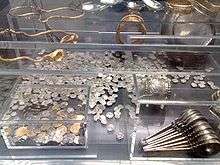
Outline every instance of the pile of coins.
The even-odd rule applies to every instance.
[[[179,83],[179,82],[183,84],[184,84],[190,79],[190,75],[174,75],[170,76],[172,77],[171,81],[175,84]]]
[[[86,130],[85,117],[86,92],[86,88],[82,87],[72,88],[63,87],[56,86],[56,87],[33,85],[34,86],[26,85],[16,85],[16,91],[11,96],[9,109],[4,115],[2,121],[9,121],[15,124],[5,124],[2,129],[2,134],[5,140],[9,143],[8,147],[23,145],[28,146],[54,146],[65,145],[72,146],[79,145],[84,146],[86,138],[85,134]],[[81,98],[79,99],[79,95]]]
[[[188,109],[178,118],[170,125],[153,135],[149,137],[145,138],[141,140],[141,146],[145,152],[162,151],[186,151],[194,155],[203,157],[211,155],[216,153],[220,151],[220,139],[209,124],[206,118],[199,112],[195,110]]]
[[[123,132],[120,128],[116,128],[116,122],[121,122],[122,111],[127,110],[130,116],[134,117],[135,111],[134,106],[127,105],[122,108],[122,105],[118,105],[117,101],[119,94],[120,89],[126,89],[128,92],[133,104],[135,99],[133,77],[132,75],[116,74],[112,74],[104,73],[100,72],[100,73],[94,75],[78,76],[59,76],[59,78],[56,76],[40,76],[42,77],[34,76],[27,76],[23,77],[23,83],[28,84],[57,84],[55,85],[66,84],[68,85],[73,84],[83,84],[87,83],[90,87],[89,107],[90,109],[88,113],[91,115],[95,123],[93,124],[100,124],[105,128],[107,132],[115,134],[117,140],[117,134]],[[98,68],[103,69],[114,68],[114,70],[125,70],[130,69],[135,64],[131,55],[126,55],[122,60],[118,58],[114,57],[114,54],[110,52],[105,52],[104,56],[98,52],[67,52],[68,56],[65,56],[64,60],[58,63],[50,63],[46,62],[36,63],[35,65],[31,65],[30,68],[45,70],[48,69],[73,69],[83,68],[87,69]],[[138,63],[138,68],[142,67],[142,63]],[[150,66],[147,61],[144,66]],[[81,99],[81,95],[77,98]],[[142,60],[137,60],[140,62]]]
[[[40,147],[47,146],[85,146],[85,140],[86,125],[82,122],[74,123],[69,123],[67,124],[63,122],[59,122],[55,121],[56,122],[52,122],[41,124],[29,124],[4,126],[2,130],[1,131],[4,139],[9,149],[10,148],[15,148],[19,146],[29,147],[34,148],[37,146],[42,146]]]

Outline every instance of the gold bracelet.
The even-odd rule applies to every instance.
[[[117,25],[116,34],[116,42],[119,44],[124,44],[125,42],[121,34],[121,32],[123,32],[129,23],[133,23],[137,27],[139,32],[140,32],[144,35],[146,35],[147,31],[147,29],[144,24],[144,21],[142,17],[135,13],[131,12],[131,13],[123,17],[120,22],[118,26]],[[138,44],[144,43],[143,42],[143,40],[139,39],[137,39],[131,43]]]
[[[220,12],[220,5],[218,5],[214,4],[207,0],[189,0],[189,2],[191,2],[196,10],[203,14],[207,15],[211,14],[212,15],[218,14],[216,13]]]
[[[15,31],[11,29],[7,29],[5,30],[0,32],[0,35],[9,34],[17,34],[26,36],[31,37],[35,37],[47,34],[50,34],[56,32],[60,32],[65,34],[65,36],[61,38],[60,43],[73,43],[73,44],[77,43],[79,38],[77,34],[75,33],[70,33],[59,30],[50,30],[33,34],[29,34],[25,32],[17,31]],[[13,62],[21,60],[28,60],[34,62],[40,62],[45,60],[54,61],[60,61],[64,58],[65,54],[64,50],[62,49],[58,49],[50,53],[45,55],[38,59],[34,59],[30,57],[26,56],[22,56],[13,58],[2,58],[4,57],[0,56],[0,61],[7,62]]]
[[[77,19],[82,17],[85,15],[85,11],[84,11],[80,9],[74,9],[70,7],[61,7],[53,9],[47,10],[41,8],[37,8],[33,6],[21,6],[13,8],[9,11],[9,13],[10,15],[16,17],[23,17],[28,18],[32,16],[37,16],[40,21],[45,22],[49,21],[51,19],[56,19],[54,18],[60,19],[58,18],[69,19]],[[70,15],[65,15],[65,12],[70,12],[68,11],[73,12],[79,12],[81,13],[75,16],[72,16],[72,12]]]
[[[207,15],[207,13],[212,14],[218,14],[216,13],[220,12],[220,5],[218,5],[214,4],[207,0],[167,0],[167,2],[166,2],[168,7],[175,12],[181,13],[184,14],[189,14],[195,9],[201,13]]]
[[[65,54],[63,49],[58,49],[56,50],[51,53],[45,55],[38,59],[34,59],[30,57],[26,56],[22,56],[14,58],[2,58],[4,57],[0,56],[0,61],[7,62],[15,62],[21,60],[27,60],[31,61],[35,63],[37,62],[41,62],[46,60],[54,62],[55,60],[55,62],[62,61],[63,57],[64,59]]]
[[[185,0],[167,0],[166,5],[167,3],[167,7],[171,9],[173,12],[185,14],[190,14],[193,10],[193,6],[189,1]]]
[[[70,42],[72,41],[68,41],[71,43],[75,43],[77,42],[79,37],[78,36],[76,33],[66,32],[62,30],[47,30],[45,31],[32,34],[29,34],[25,32],[21,31],[16,31],[12,29],[6,29],[2,31],[0,31],[0,35],[10,34],[14,34],[23,35],[29,37],[36,37],[49,34],[58,33],[63,33],[65,35],[61,40],[60,42],[63,43],[64,41],[65,40],[67,40],[67,38],[70,38],[74,41]],[[65,41],[65,43],[67,43],[67,41]],[[62,40],[63,42],[61,42]]]

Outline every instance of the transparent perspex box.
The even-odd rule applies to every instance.
[[[1,133],[6,145],[10,149],[40,149],[44,148],[65,149],[80,149],[87,148],[87,123],[88,93],[89,89],[87,86],[77,85],[31,85],[22,83],[20,84],[17,83],[14,87],[9,98],[5,103],[2,109],[1,120]]]

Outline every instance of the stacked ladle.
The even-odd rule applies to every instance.
[[[145,152],[160,151],[186,151],[196,156],[202,156],[202,157],[211,155],[216,153],[220,151],[220,139],[216,134],[213,129],[209,124],[207,120],[201,113],[197,111],[192,109],[188,109],[178,118],[167,127],[163,129],[155,134],[149,137],[145,138],[141,140],[141,146]]]

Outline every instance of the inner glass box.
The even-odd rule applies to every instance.
[[[31,149],[36,148],[70,148],[74,149],[87,147],[87,121],[88,99],[88,87],[84,86],[70,85],[72,86],[58,85],[29,85],[24,82],[19,83],[14,86],[8,99],[3,107],[1,120],[2,126],[1,132],[6,144],[9,149],[23,149],[27,148]]]

